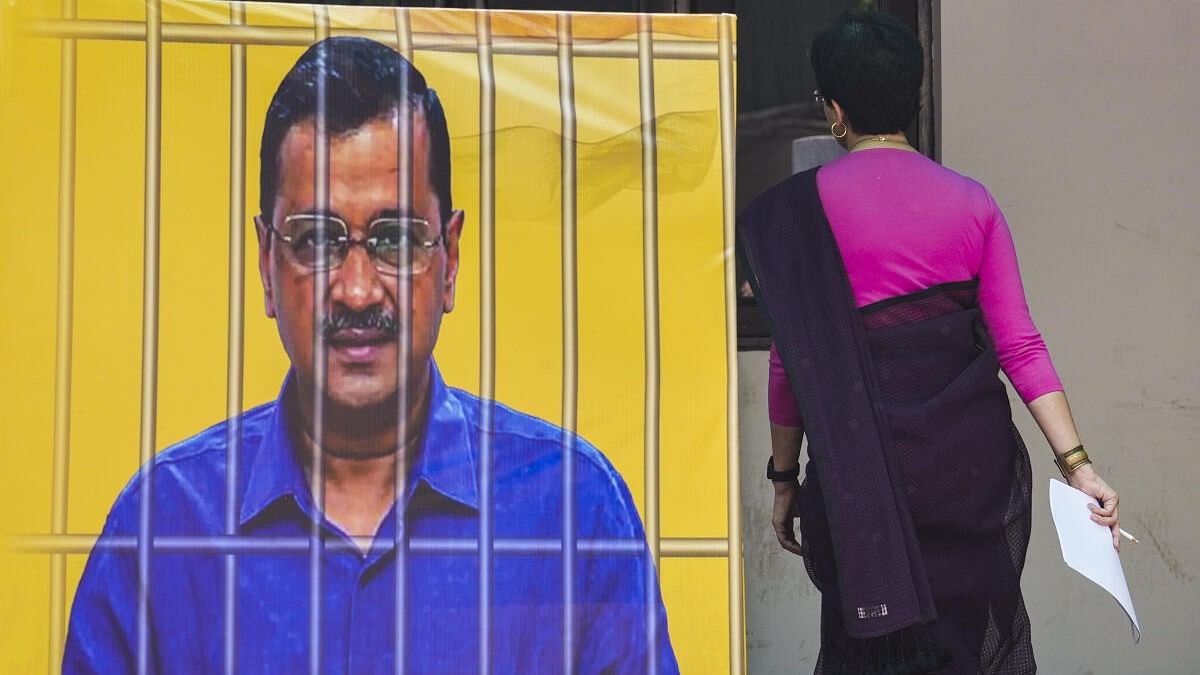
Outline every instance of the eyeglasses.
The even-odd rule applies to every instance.
[[[266,227],[286,245],[281,248],[290,262],[311,271],[324,271],[338,268],[345,260],[353,246],[362,245],[379,272],[393,276],[414,276],[427,271],[432,261],[435,248],[442,242],[441,234],[432,232],[432,227],[428,221],[413,217],[393,217],[376,219],[368,225],[366,238],[358,239],[350,238],[348,223],[334,215],[288,215],[279,228],[268,222]]]
[[[812,92],[813,99],[815,103],[821,106],[826,105],[826,98],[818,88]]]

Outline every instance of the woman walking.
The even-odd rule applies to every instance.
[[[1110,528],[1119,546],[1117,495],[1097,474],[1081,444],[1059,379],[1027,309],[1010,232],[994,200],[982,185],[934,163],[909,146],[903,133],[917,113],[922,72],[921,44],[907,27],[885,13],[852,12],[814,40],[811,58],[830,131],[850,153],[826,166],[795,175],[759,196],[738,219],[739,246],[750,268],[756,299],[766,307],[773,329],[769,399],[773,449],[767,472],[775,486],[774,526],[782,547],[803,557],[810,576],[822,594],[821,646],[816,673],[1035,673],[1028,620],[1019,586],[1030,530],[1030,459],[1015,428],[999,369],[1003,369],[1043,432],[1066,481],[1097,499],[1093,520]],[[798,481],[801,440],[807,435],[810,452],[803,485]]]

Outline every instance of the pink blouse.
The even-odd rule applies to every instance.
[[[844,263],[859,308],[888,298],[906,295],[943,283],[978,278],[978,302],[1001,365],[1023,401],[1028,402],[1044,394],[1063,389],[1042,338],[1029,315],[1010,231],[994,199],[980,183],[943,167],[916,152],[877,147],[850,153],[818,170],[817,180],[820,197]],[[795,427],[803,426],[801,416],[775,346],[771,346],[768,400],[769,414],[772,423]]]

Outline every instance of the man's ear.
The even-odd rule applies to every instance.
[[[443,313],[449,313],[453,308],[454,304],[457,273],[459,269],[459,242],[465,218],[464,211],[455,209],[445,227],[445,239],[444,244],[447,256],[443,282]]]
[[[258,266],[264,291],[264,304],[266,316],[270,318],[276,317],[270,271],[270,250],[272,238],[272,232],[267,226],[261,215],[254,217],[258,246]]]

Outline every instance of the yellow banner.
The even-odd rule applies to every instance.
[[[629,489],[658,573],[671,645],[682,672],[738,671],[743,660],[737,488],[732,271],[733,133],[733,17],[726,16],[603,15],[366,8],[183,1],[143,4],[98,0],[62,3],[19,0],[3,5],[0,62],[0,208],[6,245],[0,248],[0,370],[5,381],[0,408],[0,518],[6,538],[0,558],[0,600],[7,628],[0,633],[0,669],[10,672],[56,671],[83,567],[118,495],[148,457],[244,410],[276,400],[290,364],[275,320],[266,315],[255,217],[259,215],[260,142],[273,93],[311,44],[331,36],[358,36],[400,51],[438,94],[448,127],[454,208],[463,212],[455,302],[438,332],[433,357],[447,384],[577,433],[604,455]]]

